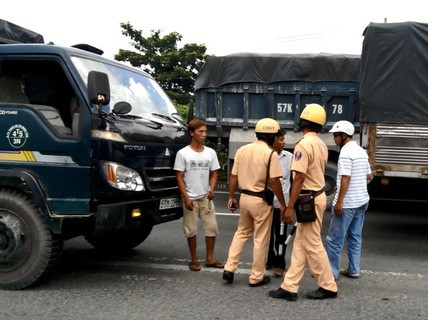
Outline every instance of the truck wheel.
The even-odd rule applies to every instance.
[[[37,282],[50,273],[56,264],[62,248],[61,244],[51,232],[48,226],[46,219],[44,219],[36,206],[29,198],[24,195],[12,190],[2,189],[0,192],[0,289],[16,290],[25,288]]]
[[[110,232],[97,235],[86,235],[85,238],[87,241],[97,249],[103,251],[116,252],[126,250],[130,250],[134,248],[143,242],[147,238],[151,231],[153,226],[153,221],[144,221],[141,227],[130,230],[123,230]]]
[[[327,198],[327,203],[326,210],[330,210],[331,208],[335,193],[337,174],[337,164],[333,162],[329,161],[328,161],[326,166],[325,173],[325,191]]]

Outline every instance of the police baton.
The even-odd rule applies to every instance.
[[[291,229],[288,236],[287,237],[285,241],[285,245],[288,245],[292,238],[296,230],[297,226],[297,222],[296,222]]]
[[[285,223],[282,221],[281,220],[280,227],[280,236],[283,236],[284,235]],[[282,255],[283,253],[283,244],[280,244],[278,250],[278,255]]]

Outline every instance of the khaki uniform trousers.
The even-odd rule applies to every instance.
[[[291,256],[291,262],[290,267],[285,276],[281,288],[290,292],[298,293],[299,283],[304,274],[307,262],[313,275],[319,287],[335,292],[338,291],[331,268],[326,251],[323,245],[321,237],[321,232],[323,216],[326,206],[326,195],[323,193],[315,198],[315,202],[317,221],[310,223],[299,223],[297,228]]]
[[[253,233],[253,260],[251,274],[249,278],[249,283],[253,284],[262,280],[265,274],[267,254],[270,237],[270,229],[272,221],[272,206],[268,206],[266,202],[262,198],[243,194],[241,194],[239,203],[240,207],[240,215],[237,230],[235,233],[229,250],[228,259],[224,269],[231,272],[236,272],[244,248],[247,241]]]

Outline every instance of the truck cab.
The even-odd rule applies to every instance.
[[[0,289],[20,289],[30,286],[51,272],[60,254],[62,241],[82,235],[96,248],[112,250],[130,249],[138,245],[147,238],[154,225],[182,218],[181,198],[176,182],[173,167],[176,152],[189,143],[186,124],[167,96],[154,79],[144,72],[105,58],[87,50],[98,52],[89,46],[63,47],[47,44],[17,44],[12,42],[0,44]]]

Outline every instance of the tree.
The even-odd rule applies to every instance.
[[[120,49],[115,59],[119,61],[129,62],[132,66],[141,68],[155,78],[171,99],[180,104],[189,104],[191,98],[193,94],[195,81],[199,71],[207,58],[205,45],[192,44],[185,44],[182,48],[178,48],[178,42],[182,41],[182,36],[178,32],[173,32],[165,36],[161,36],[161,30],[151,30],[151,35],[147,38],[143,36],[143,31],[134,29],[131,24],[128,22],[119,24],[123,30],[122,34],[132,39],[131,45],[140,52],[136,52]]]

